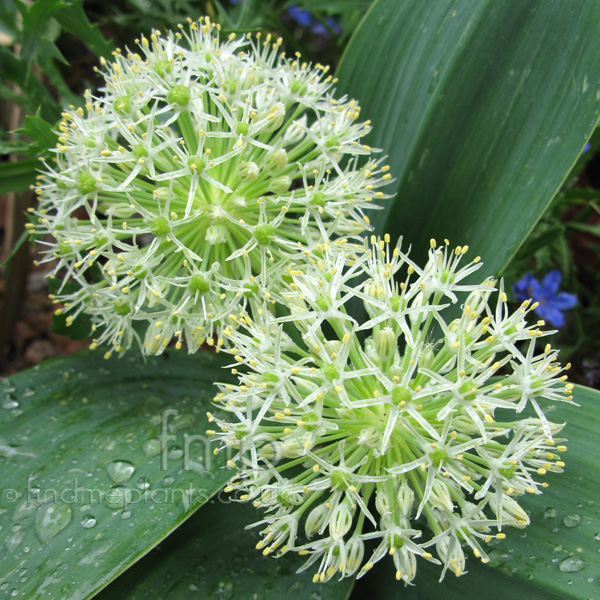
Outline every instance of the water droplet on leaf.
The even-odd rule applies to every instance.
[[[72,518],[72,510],[68,505],[61,503],[57,504],[51,504],[41,507],[38,511],[35,518],[35,529],[38,536],[43,543],[47,542],[55,536],[69,524]]]
[[[129,480],[136,469],[132,463],[127,461],[118,460],[112,462],[107,465],[107,471],[112,480],[116,483],[123,483]]]
[[[86,514],[83,518],[81,522],[82,527],[89,529],[93,528],[96,524],[97,522],[96,518],[92,515],[90,514]]]
[[[146,456],[151,457],[158,455],[161,451],[161,441],[157,438],[152,438],[144,442],[142,448]]]
[[[21,544],[26,534],[22,531],[18,531],[7,537],[5,544],[9,553],[10,553],[17,549]]]
[[[586,564],[584,561],[579,558],[573,557],[566,557],[559,565],[560,571],[565,572],[577,572],[581,571],[585,568]]]
[[[571,514],[573,515],[568,515],[564,517],[563,522],[564,526],[568,528],[572,528],[576,527],[581,523],[582,517],[578,514]]]

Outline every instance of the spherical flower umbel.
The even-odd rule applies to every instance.
[[[392,557],[398,581],[412,582],[420,559],[442,564],[441,577],[449,569],[458,576],[465,572],[468,552],[487,563],[486,542],[504,538],[506,527],[525,527],[530,519],[519,503],[520,495],[541,493],[546,473],[563,471],[559,453],[566,450],[557,437],[563,426],[549,421],[542,410],[545,401],[572,401],[571,391],[551,345],[540,346],[543,322],[528,326],[525,316],[536,307],[528,301],[511,314],[502,284],[488,279],[477,285],[462,281],[480,266],[478,260],[462,265],[468,247],[432,246],[426,266],[422,269],[397,247],[390,248],[386,240],[372,239],[371,246],[348,267],[348,258],[326,243],[314,252],[304,266],[297,266],[285,298],[291,316],[275,317],[267,307],[253,320],[239,316],[245,327],[229,331],[239,384],[223,384],[215,402],[218,410],[208,415],[215,428],[207,432],[219,442],[218,451],[228,449],[239,469],[226,489],[262,510],[262,539],[257,546],[265,554],[295,551],[308,557],[303,569],[314,568],[314,582],[364,573],[388,553]],[[362,301],[369,317],[361,324],[349,315],[346,306],[351,297]],[[301,334],[294,337],[283,330],[292,319]],[[371,557],[366,556],[366,540],[377,541]],[[452,313],[451,304],[460,302],[461,311]]]
[[[55,297],[70,322],[82,312],[91,316],[96,331],[94,345],[105,343],[122,352],[138,337],[146,354],[159,354],[172,339],[186,342],[190,352],[222,332],[231,313],[243,309],[251,298],[262,302],[276,282],[290,252],[319,240],[358,234],[369,227],[365,209],[385,195],[379,190],[391,177],[361,139],[370,129],[369,122],[358,122],[359,108],[355,100],[333,98],[335,81],[323,66],[303,63],[298,56],[289,60],[278,50],[282,40],[230,36],[220,41],[219,27],[204,19],[163,37],[157,32],[140,40],[138,52],[115,52],[113,62],[102,61],[105,86],[96,97],[87,91],[84,108],[71,107],[63,113],[55,156],[35,188],[41,202],[30,229],[40,236],[51,234],[52,240],[43,239],[46,260],[57,260],[53,275],[64,279]]]

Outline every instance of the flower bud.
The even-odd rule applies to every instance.
[[[386,489],[378,488],[375,495],[375,505],[379,515],[383,517],[390,514],[390,507],[389,496]]]
[[[324,503],[323,504],[319,504],[313,509],[309,513],[305,523],[305,531],[306,535],[309,539],[318,532],[321,531],[326,521],[327,515],[329,514],[329,510]]]
[[[358,536],[352,536],[346,543],[346,561],[344,571],[345,576],[352,576],[359,568],[362,563],[364,555],[364,543]]]
[[[352,525],[352,513],[347,502],[340,502],[332,511],[329,521],[329,530],[331,537],[335,540],[344,537],[350,529]]]
[[[413,509],[414,499],[414,492],[407,484],[403,482],[400,487],[397,493],[397,497],[398,507],[402,514],[407,516],[411,515]]]
[[[267,123],[262,130],[264,132],[271,132],[280,128],[284,121],[286,109],[284,104],[280,102],[277,102],[267,109],[264,109],[259,117],[260,118],[267,118]]]
[[[380,444],[381,434],[374,426],[369,426],[362,429],[357,437],[357,441],[359,445],[364,447],[371,448],[376,448]]]
[[[238,169],[238,174],[241,180],[245,182],[249,182],[254,181],[258,178],[260,174],[260,170],[258,166],[255,162],[250,161],[246,161],[241,163]]]
[[[436,542],[436,550],[441,560],[457,577],[464,573],[466,559],[460,543],[453,543],[452,553],[449,552],[450,542],[449,538],[442,538]]]
[[[270,173],[276,173],[283,170],[287,164],[287,153],[285,149],[281,148],[273,151],[268,154],[265,163],[265,170]]]
[[[393,559],[396,570],[396,577],[397,579],[401,578],[405,583],[410,583],[415,578],[417,567],[416,557],[414,553],[410,551],[404,546],[397,548],[393,555]]]
[[[304,453],[304,449],[300,443],[297,439],[289,439],[282,442],[280,446],[281,455],[286,458],[291,459],[296,458],[300,456]]]
[[[430,501],[434,507],[450,512],[454,512],[454,508],[449,489],[445,482],[438,479],[435,479],[433,483]]]
[[[277,195],[283,194],[288,191],[290,187],[292,182],[290,176],[281,176],[271,180],[269,183],[268,188],[269,191]]]
[[[374,337],[375,347],[381,360],[386,362],[392,359],[397,350],[397,336],[392,327],[386,326],[377,332]]]
[[[307,117],[305,113],[301,117],[293,122],[283,135],[282,142],[284,146],[288,146],[297,144],[303,140],[306,134],[305,127],[306,129]]]

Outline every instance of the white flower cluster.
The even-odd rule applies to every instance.
[[[214,402],[219,409],[208,415],[215,428],[207,431],[220,445],[215,450],[233,449],[239,470],[226,489],[264,511],[259,545],[265,555],[295,551],[309,558],[302,569],[314,568],[314,582],[364,573],[388,553],[394,561],[397,579],[409,583],[415,576],[418,557],[443,565],[442,579],[448,568],[458,576],[465,572],[466,550],[487,563],[486,541],[505,538],[504,527],[525,527],[530,519],[517,500],[523,493],[540,494],[547,472],[561,472],[564,465],[558,453],[566,450],[557,437],[563,425],[550,422],[542,412],[541,401],[571,401],[572,384],[566,384],[556,353],[548,344],[539,351],[542,321],[530,327],[524,317],[536,307],[527,301],[511,315],[503,288],[490,278],[477,286],[462,281],[480,266],[478,259],[460,266],[468,247],[432,246],[426,266],[422,269],[397,247],[391,248],[386,240],[372,239],[363,256],[351,260],[331,244],[319,245],[304,264],[298,263],[284,297],[290,315],[277,318],[267,306],[252,319],[244,313],[236,317],[243,327],[228,329],[240,384],[223,384]],[[361,299],[369,316],[361,324],[349,315],[346,306],[351,297]],[[378,541],[371,557],[365,560],[366,540]],[[460,294],[464,299],[460,311],[454,311]]]
[[[41,201],[30,227],[45,246],[45,261],[57,261],[52,276],[64,279],[53,299],[67,315],[68,325],[82,312],[91,316],[94,326],[94,345],[107,344],[120,353],[138,339],[146,354],[160,354],[173,338],[193,351],[206,341],[211,345],[229,323],[228,315],[244,309],[249,301],[262,302],[276,286],[291,253],[318,240],[360,234],[370,223],[363,211],[385,195],[378,189],[391,179],[387,167],[371,157],[372,149],[360,141],[370,130],[369,122],[358,122],[359,108],[355,100],[333,98],[335,81],[320,64],[313,67],[296,58],[286,59],[279,51],[281,40],[230,36],[226,42],[219,39],[219,27],[205,18],[163,38],[158,31],[139,41],[139,53],[115,51],[112,64],[102,60],[105,86],[98,97],[87,91],[85,109],[72,107],[63,113],[55,159],[34,188]]]

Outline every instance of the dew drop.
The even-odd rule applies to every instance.
[[[559,564],[559,568],[561,572],[580,572],[585,568],[586,564],[583,560],[575,557],[567,557]]]
[[[23,500],[18,503],[14,510],[13,515],[13,520],[20,521],[28,517],[33,514],[39,505],[36,501],[31,502],[27,500]]]
[[[164,485],[168,487],[172,485],[173,485],[174,481],[175,481],[173,477],[169,476],[168,476],[163,479],[163,481]]]
[[[161,441],[157,438],[152,438],[144,442],[142,448],[146,456],[151,457],[158,455],[161,451]]]
[[[553,507],[549,507],[545,509],[544,514],[544,518],[553,518],[557,517],[557,510]]]
[[[1,406],[6,409],[13,409],[18,408],[19,404],[18,403],[15,399],[10,396],[8,396],[3,399]]]
[[[107,471],[111,479],[116,483],[123,483],[129,480],[136,469],[132,463],[127,461],[118,460],[112,462],[107,465]]]
[[[143,476],[137,479],[136,484],[137,487],[142,490],[147,490],[150,486],[150,481],[147,477]]]
[[[125,520],[130,519],[132,515],[131,511],[126,510],[121,514],[121,518]]]
[[[72,518],[72,511],[70,507],[62,502],[57,504],[51,504],[41,507],[36,514],[35,521],[35,530],[43,544],[47,542],[54,537],[68,525]]]
[[[91,529],[92,528],[96,525],[97,521],[95,517],[91,514],[86,514],[83,518],[81,522],[81,526],[87,529]]]
[[[572,528],[576,527],[581,523],[582,517],[578,514],[574,514],[572,515],[568,515],[564,517],[563,522],[564,526],[568,528]]]
[[[7,537],[5,544],[9,553],[14,552],[21,544],[26,534],[22,531],[18,531]]]
[[[168,451],[168,458],[171,459],[176,460],[180,459],[183,455],[183,450],[178,446],[171,446]]]

